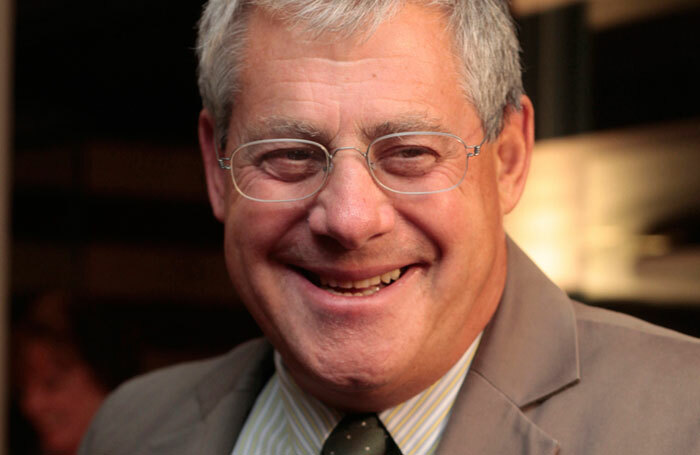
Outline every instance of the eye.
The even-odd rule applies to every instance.
[[[276,148],[269,150],[256,150],[253,161],[256,166],[262,166],[268,163],[284,164],[286,162],[322,161],[325,161],[325,157],[322,151],[314,148],[296,147],[290,147],[286,148]]]
[[[414,177],[424,175],[432,170],[440,158],[439,154],[429,147],[410,145],[404,146],[397,146],[384,149],[375,154],[372,158],[374,165],[379,167],[381,171],[398,176]]]
[[[438,160],[440,157],[440,153],[436,152],[433,148],[420,145],[398,145],[391,147],[386,147],[379,149],[374,149],[372,155],[372,159],[378,161],[391,159],[396,160],[404,160],[408,161],[420,159],[426,159]]]
[[[430,153],[430,151],[424,148],[420,147],[404,147],[396,152],[396,157],[408,159],[420,157]]]
[[[267,155],[262,158],[265,159],[285,159],[293,161],[300,161],[314,158],[314,150],[299,148],[293,148],[295,149],[278,150]]]
[[[325,153],[318,148],[294,146],[281,148],[277,147],[269,150],[258,150],[253,161],[256,168],[263,172],[269,177],[286,182],[294,182],[304,180],[317,174],[325,169],[327,159]]]

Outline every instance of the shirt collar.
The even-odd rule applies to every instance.
[[[417,395],[402,403],[379,413],[380,419],[404,454],[423,454],[432,453],[447,422],[450,411],[479,344],[481,334],[479,334],[470,347],[445,375],[429,387]],[[331,408],[299,388],[286,369],[278,352],[275,352],[274,359],[287,421],[290,440],[294,446],[296,453],[320,453],[325,440],[344,414]]]

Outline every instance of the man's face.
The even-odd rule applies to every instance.
[[[401,195],[387,192],[375,184],[360,154],[352,151],[339,152],[326,186],[313,198],[291,203],[263,203],[244,199],[233,188],[226,174],[222,199],[214,202],[215,210],[225,223],[225,254],[230,275],[245,303],[301,387],[329,403],[349,409],[384,408],[409,398],[439,378],[462,354],[489,319],[497,304],[505,275],[505,246],[497,179],[498,166],[492,146],[487,144],[479,157],[470,159],[466,180],[455,190],[431,195]],[[230,124],[228,152],[248,138],[278,137],[280,123],[309,125],[324,134],[327,149],[352,145],[364,151],[370,139],[362,131],[385,130],[381,124],[422,123],[456,134],[469,144],[479,144],[484,136],[475,109],[466,100],[461,88],[457,65],[441,14],[410,4],[368,38],[311,37],[289,28],[258,11],[252,14],[242,85]],[[354,283],[400,269],[400,279],[368,296],[339,296],[319,286],[320,279]]]

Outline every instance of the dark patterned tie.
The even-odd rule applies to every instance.
[[[323,446],[321,455],[401,455],[399,448],[379,420],[377,414],[348,414],[341,420],[331,433]]]

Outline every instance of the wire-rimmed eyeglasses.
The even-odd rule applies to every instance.
[[[340,151],[352,150],[360,153],[364,158],[372,177],[379,186],[389,191],[402,194],[422,195],[449,191],[459,186],[466,176],[469,157],[479,156],[484,140],[478,145],[467,145],[459,136],[442,132],[417,131],[395,133],[379,137],[371,142],[365,152],[353,147],[341,147],[329,150],[320,143],[303,139],[262,139],[243,144],[234,149],[229,157],[220,157],[217,149],[217,156],[221,169],[230,170],[235,189],[244,197],[258,202],[293,202],[311,197],[323,188],[333,168],[333,161]]]

